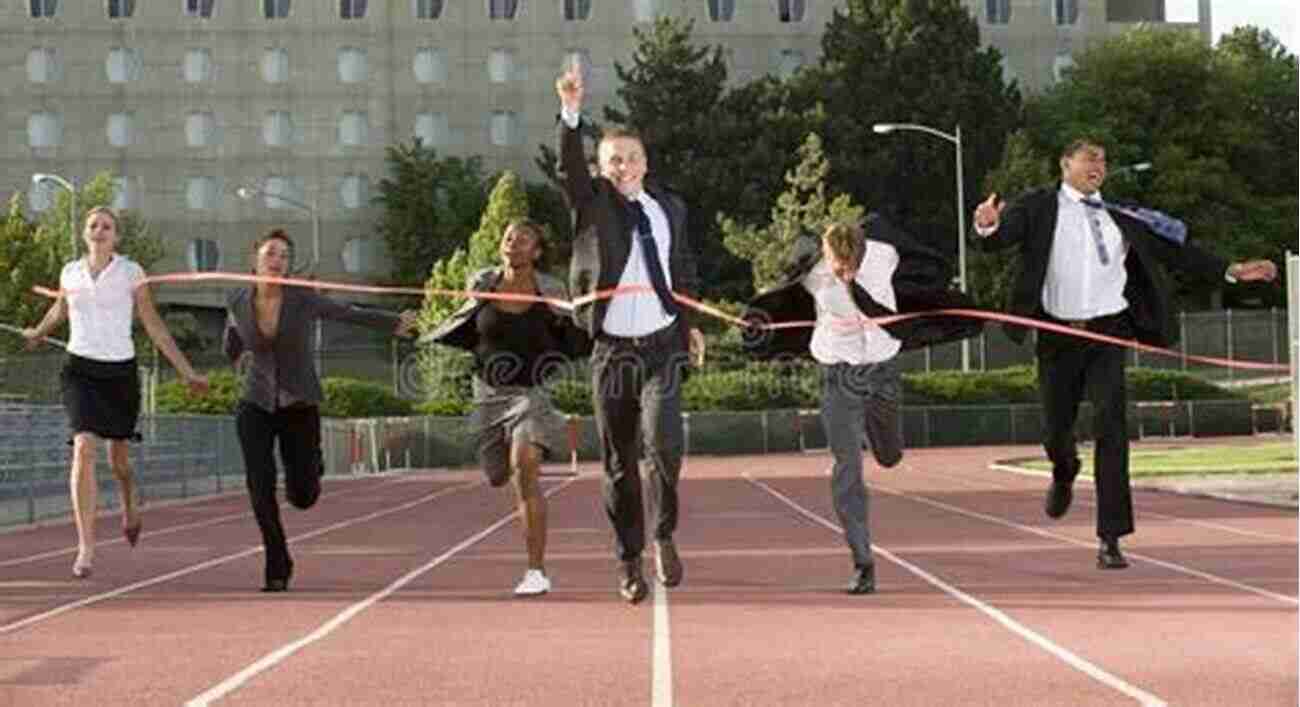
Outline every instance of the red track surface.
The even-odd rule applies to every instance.
[[[0,705],[178,705],[196,699],[235,705],[714,705],[1175,704],[1292,705],[1297,701],[1297,519],[1294,511],[1147,492],[1137,492],[1138,533],[1124,544],[1133,566],[1117,573],[1095,570],[1092,489],[1080,482],[1071,514],[1053,523],[1040,511],[1045,480],[987,470],[994,459],[1035,453],[1024,447],[911,450],[899,470],[868,472],[880,592],[863,598],[840,593],[851,569],[828,498],[827,457],[819,454],[689,459],[682,485],[682,523],[677,538],[687,569],[684,585],[630,608],[615,596],[610,530],[600,508],[599,477],[592,468],[573,482],[551,480],[549,569],[556,588],[546,597],[518,601],[510,593],[525,564],[509,491],[488,489],[474,474],[439,472],[329,482],[317,508],[283,511],[297,566],[291,593],[259,594],[262,561],[254,524],[240,495],[146,511],[146,533],[134,551],[120,541],[115,518],[104,519],[94,578],[83,583],[70,577],[72,529],[60,525],[0,535]]]

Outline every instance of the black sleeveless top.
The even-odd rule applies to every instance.
[[[550,327],[552,315],[545,303],[538,302],[522,313],[506,312],[489,303],[484,304],[476,314],[475,327],[479,336],[475,351],[475,374],[484,382],[492,386],[520,386],[529,387],[539,385],[544,377],[548,352],[554,352],[558,347]]]

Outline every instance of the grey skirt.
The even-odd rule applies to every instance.
[[[546,460],[560,458],[569,451],[567,419],[552,404],[549,394],[543,386],[491,386],[475,376],[473,380],[474,409],[470,419],[480,463],[490,483],[494,486],[504,485],[511,477],[510,448],[517,438],[540,447]]]

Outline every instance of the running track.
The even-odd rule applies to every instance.
[[[1022,447],[912,450],[895,471],[869,470],[880,592],[863,598],[841,594],[851,568],[828,501],[825,454],[689,459],[681,488],[683,504],[678,543],[687,567],[685,584],[632,608],[618,600],[597,472],[549,480],[551,527],[547,565],[556,587],[547,597],[518,601],[510,595],[524,560],[509,491],[488,489],[471,472],[412,473],[327,482],[320,505],[309,511],[284,510],[297,562],[291,593],[259,594],[262,557],[243,496],[146,509],[146,531],[135,551],[121,543],[116,517],[103,518],[94,578],[84,583],[70,578],[72,529],[61,525],[0,534],[0,705],[949,705],[1295,704],[1297,699],[1297,523],[1296,512],[1160,493],[1137,492],[1138,533],[1124,545],[1133,567],[1120,573],[1094,570],[1092,487],[1079,483],[1072,513],[1055,523],[1041,514],[1044,479],[988,470],[995,459],[1036,453]]]

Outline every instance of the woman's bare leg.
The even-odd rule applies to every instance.
[[[74,436],[72,461],[70,473],[70,491],[73,513],[78,535],[78,555],[74,565],[74,574],[87,577],[95,555],[95,520],[97,505],[97,484],[95,476],[95,465],[98,448],[97,439],[92,433],[81,432]]]

